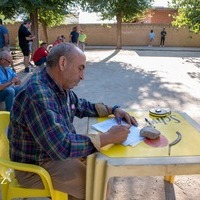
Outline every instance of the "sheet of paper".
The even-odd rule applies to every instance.
[[[130,129],[131,132],[129,134],[127,140],[125,140],[122,144],[126,146],[131,145],[129,146],[134,146],[138,144],[142,141],[143,141],[144,137],[141,137],[140,134],[140,129],[138,127],[132,126]],[[92,125],[92,128],[103,133],[104,132],[108,131],[112,126],[117,125],[117,122],[115,118],[111,118],[113,119],[109,119],[102,122],[98,123]],[[126,122],[122,120],[122,125],[127,125],[127,123]]]

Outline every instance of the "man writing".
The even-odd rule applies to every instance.
[[[18,93],[21,89],[21,86],[19,86],[21,83],[20,79],[12,69],[10,66],[12,62],[12,58],[11,54],[7,51],[1,51],[0,54],[0,102],[5,101],[6,111],[10,111],[11,108],[13,103],[14,98]]]
[[[128,137],[130,126],[126,126],[118,125],[113,127],[107,132],[103,134],[90,136],[86,135],[77,134],[73,124],[74,117],[92,117],[107,116],[111,114],[115,115],[116,119],[123,118],[131,125],[137,125],[135,118],[131,116],[117,106],[111,107],[107,106],[102,103],[92,103],[84,99],[79,98],[72,90],[84,77],[86,58],[82,50],[70,43],[62,43],[53,47],[47,57],[46,68],[33,75],[21,93],[17,96],[11,112],[11,122],[9,127],[8,136],[10,143],[10,158],[15,161],[34,164],[42,166],[50,173],[53,183],[54,188],[61,191],[66,192],[70,195],[80,199],[85,199],[86,167],[79,159],[95,152],[105,145],[113,143],[117,144],[123,142]],[[21,185],[32,187],[43,187],[39,178],[35,175],[25,172],[20,172],[16,171],[16,177]]]

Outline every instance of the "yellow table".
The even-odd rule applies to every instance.
[[[107,184],[111,177],[130,176],[164,176],[166,181],[173,182],[173,175],[179,175],[200,174],[200,126],[185,113],[177,112],[172,112],[169,116],[162,118],[150,117],[147,111],[134,111],[129,113],[136,117],[140,123],[146,116],[151,122],[161,133],[163,138],[166,139],[164,143],[158,142],[156,146],[144,141],[134,147],[119,145],[109,145],[101,149],[101,152],[90,155],[87,160],[87,171],[86,194],[86,200],[105,200]],[[177,144],[171,147],[171,153],[169,157],[168,153],[168,144],[177,138],[176,130],[182,134],[182,140]],[[107,119],[95,118],[90,118],[88,125],[88,133],[97,133],[91,129],[91,125],[98,122]]]

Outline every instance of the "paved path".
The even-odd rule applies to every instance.
[[[117,104],[125,108],[132,108],[149,109],[158,106],[166,106],[172,109],[186,112],[198,122],[200,123],[199,104],[200,106],[200,48],[179,48],[167,47],[163,48],[157,47],[126,47],[119,51],[114,49],[114,47],[88,47],[86,51],[87,63],[85,78],[75,90],[79,97],[87,98],[88,100],[96,102],[104,102],[111,105]],[[177,176],[173,185],[164,182],[162,177],[144,177],[116,178],[112,179],[112,191],[109,200],[142,200],[144,199],[159,200],[167,199],[172,200],[195,200],[200,198],[200,176],[193,176]],[[86,133],[85,119],[81,120],[76,120],[77,132],[82,133]],[[18,63],[16,67],[18,73],[22,78],[25,74],[22,72],[23,68],[18,58]]]

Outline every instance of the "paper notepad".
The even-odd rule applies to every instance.
[[[132,126],[131,125],[129,136],[128,134],[127,140],[125,140],[122,144],[126,146],[131,145],[129,146],[134,146],[138,144],[145,139],[143,138],[145,137],[141,137],[140,134],[140,129],[138,127]],[[114,118],[110,119],[109,119],[102,122],[98,123],[92,125],[92,128],[103,133],[109,130],[112,126],[117,125],[118,125],[116,119]],[[127,123],[126,122],[122,120],[122,125],[127,125]]]

